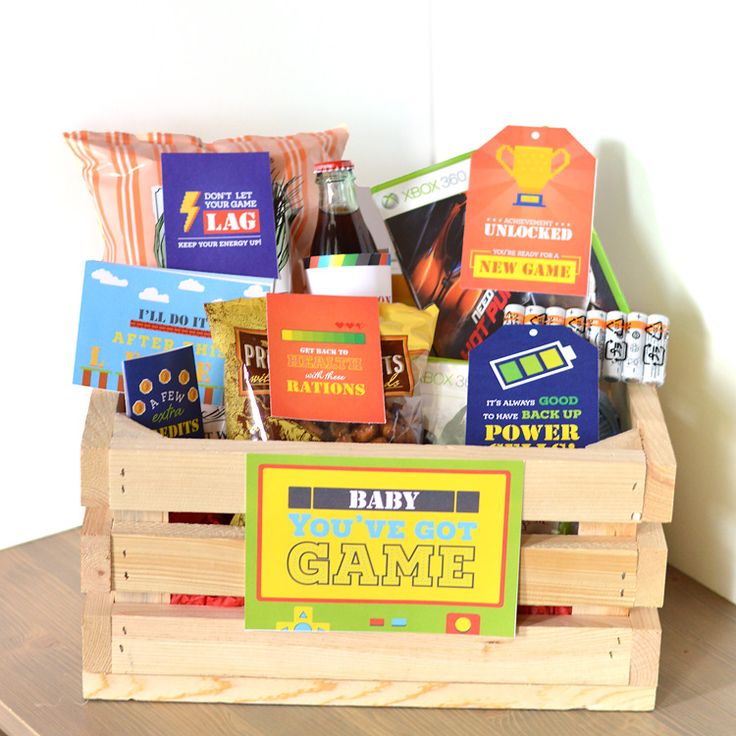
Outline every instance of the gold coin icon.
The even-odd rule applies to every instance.
[[[179,373],[178,378],[180,385],[186,385],[190,379],[190,375],[188,371],[183,369]]]
[[[145,411],[145,405],[143,401],[137,400],[133,405],[132,409],[134,414],[138,416],[142,415]]]
[[[139,389],[142,394],[148,394],[152,391],[153,385],[151,380],[146,378],[141,381],[139,385]]]
[[[472,623],[468,617],[462,616],[455,619],[455,627],[458,632],[462,633],[466,633],[471,629]]]
[[[191,387],[187,393],[188,398],[192,402],[196,401],[198,398],[198,392],[196,388],[195,387]]]
[[[167,369],[162,369],[159,374],[159,381],[163,384],[168,383],[171,379],[171,372]]]

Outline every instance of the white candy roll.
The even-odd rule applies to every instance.
[[[647,315],[639,312],[631,312],[627,315],[625,336],[626,348],[626,355],[622,369],[622,379],[626,382],[641,383],[643,376],[644,363],[643,361],[646,338]]]
[[[546,324],[546,311],[544,307],[539,305],[528,305],[525,310],[524,324]]]
[[[582,337],[585,337],[586,313],[583,309],[573,307],[566,310],[565,317],[565,325]]]
[[[647,321],[643,363],[644,362],[642,382],[659,386],[664,383],[666,370],[666,362],[670,329],[669,319],[665,315],[657,314],[651,314]]]
[[[626,344],[624,339],[626,320],[626,313],[616,310],[606,313],[606,327],[602,371],[603,379],[613,382],[621,381],[623,364],[626,354]]]
[[[508,304],[504,310],[504,325],[524,325],[525,310],[524,306],[517,304]]]
[[[560,307],[552,306],[546,308],[546,324],[552,325],[565,326],[565,317],[566,313],[564,308]]]
[[[602,368],[603,357],[605,344],[606,320],[606,312],[599,310],[589,310],[586,315],[586,320],[585,337],[597,349],[599,361],[599,369]]]

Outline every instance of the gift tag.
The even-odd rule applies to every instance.
[[[579,296],[586,296],[590,258],[596,160],[567,130],[559,128],[508,126],[472,155],[463,242],[461,285],[465,287]]]
[[[167,267],[215,273],[277,278],[278,274],[273,198],[269,154],[264,152],[244,153],[162,153],[162,166],[166,259]]]
[[[197,381],[194,352],[192,344],[173,350],[123,361],[124,382],[127,414],[136,421],[168,437],[204,437],[204,426]]]
[[[198,386],[203,403],[222,405],[225,358],[212,342],[204,303],[263,296],[273,288],[273,280],[247,277],[134,266],[98,261],[87,261],[85,269],[75,358],[73,382],[80,385],[120,392],[124,390],[121,361],[190,345],[194,347]]]
[[[269,294],[267,298],[267,313],[271,411],[274,417],[333,422],[383,423],[386,419],[379,323],[378,300],[374,297],[354,297],[299,294]]]
[[[501,445],[539,447],[583,447],[598,440],[598,356],[596,348],[567,327],[555,326],[504,326],[469,353],[469,365],[466,443],[470,445]]]
[[[483,637],[513,637],[515,633],[525,463],[519,460],[448,460],[371,457],[315,457],[306,447],[303,455],[247,454],[245,506],[246,530],[245,628],[287,631],[298,637],[311,632],[341,631],[372,632],[386,636],[392,633],[425,633]]]

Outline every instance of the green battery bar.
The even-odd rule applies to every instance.
[[[490,361],[490,365],[501,386],[505,390],[534,381],[543,379],[555,374],[573,369],[573,361],[576,357],[573,347],[568,345],[563,345],[558,341]]]
[[[282,329],[281,336],[284,341],[315,342],[337,344],[344,344],[363,345],[366,341],[365,333],[355,332],[322,331],[294,330]]]

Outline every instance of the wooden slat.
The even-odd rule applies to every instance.
[[[354,633],[342,632],[310,633],[244,630],[241,609],[114,604],[112,673],[144,675],[157,674],[186,675],[384,680],[409,681],[613,685],[629,684],[632,629],[627,617],[521,617],[515,640],[491,641],[485,637],[387,633]]]
[[[623,523],[579,522],[578,535],[599,535],[613,537],[636,537],[637,522]],[[611,449],[642,449],[641,435],[637,427],[620,433],[596,443],[595,448],[604,446]],[[628,608],[618,605],[600,605],[578,604],[573,607],[573,614],[590,615],[628,615]],[[641,605],[639,598],[637,593],[637,605]]]
[[[650,386],[627,385],[631,423],[642,435],[642,441],[649,463],[646,502],[640,486],[642,471],[635,437],[630,431],[580,451],[534,449],[401,446],[388,450],[397,456],[412,457],[520,458],[527,461],[527,493],[523,515],[528,519],[564,517],[571,520],[625,522],[634,520],[671,521],[675,468],[675,460],[655,388]],[[242,512],[243,461],[246,447],[231,441],[219,441],[216,452],[206,440],[188,440],[186,450],[177,442],[160,437],[115,412],[116,393],[96,391],[92,397],[82,449],[82,493],[85,506],[104,505],[108,499],[112,508],[135,510],[162,510]],[[386,448],[310,444],[310,455],[345,453],[368,457],[387,453]],[[270,442],[249,451],[298,453],[302,450],[291,443]],[[214,500],[209,492],[214,482],[221,491]],[[112,447],[109,458],[105,449],[109,443]],[[555,492],[543,493],[546,484]],[[588,494],[581,498],[581,491],[587,488]]]
[[[244,528],[221,525],[161,524],[138,522],[120,522],[116,520],[113,531],[112,555],[113,559],[113,584],[116,590],[141,592],[148,591],[210,595],[225,595],[242,596],[244,591]]]
[[[112,593],[88,592],[85,597],[82,618],[82,659],[84,671],[104,673],[110,672],[112,667],[111,648],[111,631]]]
[[[523,519],[553,519],[628,522],[642,514],[644,497],[645,459],[642,450],[596,447],[575,450],[413,445],[387,446],[332,443],[311,443],[307,446],[292,442],[249,443],[230,440],[173,440],[148,431],[122,414],[114,417],[114,433],[111,442],[109,476],[109,499],[111,509],[242,513],[245,505],[245,460],[249,452],[291,455],[369,457],[396,457],[426,459],[508,460],[519,459],[525,461],[525,485]]]
[[[107,507],[93,507],[85,510],[80,539],[81,565],[81,592],[109,592],[111,588],[111,560],[110,537],[112,521],[112,515]]]
[[[611,524],[596,522],[579,522],[578,535],[600,535],[610,537],[625,537],[632,538],[636,536],[637,523],[627,523]],[[578,604],[573,607],[573,614],[616,615],[628,615],[628,609],[620,605],[598,605]],[[620,440],[621,446],[632,441],[640,442],[638,430],[632,430],[608,439],[613,440]],[[637,595],[637,606],[640,604]]]
[[[646,490],[642,521],[660,522],[665,523],[671,521],[673,504],[676,469],[676,461],[659,400],[656,387],[642,384],[631,384],[628,388],[628,405],[632,426],[638,428],[642,436],[642,441],[647,460]]]
[[[167,603],[170,599],[169,593],[165,591],[160,591],[156,588],[132,589],[115,586],[115,602]],[[116,511],[112,513],[114,525],[120,522],[137,523],[151,523],[160,528],[166,528],[168,520],[168,513],[156,511]],[[155,560],[149,560],[152,564]]]
[[[631,611],[630,617],[633,634],[633,646],[631,656],[631,667],[629,683],[631,686],[644,687],[656,687],[658,682],[659,666],[662,633],[657,610],[653,608],[636,608]]]
[[[592,522],[580,522],[578,530],[578,534],[583,535],[604,536],[612,538],[632,538],[636,537],[639,524],[635,523],[614,523]]]
[[[116,522],[113,528],[112,556],[114,589],[122,591],[156,591],[211,595],[244,595],[244,536],[242,528],[212,525],[170,524],[166,525],[136,522]],[[522,535],[519,603],[531,605],[571,605],[575,603],[606,605],[622,604],[631,607],[636,603],[637,581],[637,548],[635,539],[549,535]]]
[[[605,525],[591,524],[581,530],[587,535],[522,535],[519,603],[526,605],[576,605],[576,612],[626,616],[629,607],[662,605],[666,559],[666,545],[660,524],[631,525],[633,529],[619,528],[620,536],[586,536],[606,530]],[[180,593],[242,596],[244,583],[244,532],[242,528],[216,525],[172,524],[119,520],[115,519],[112,536],[112,579],[115,590],[133,593]],[[600,606],[610,606],[610,610],[600,610]]]
[[[118,403],[118,393],[96,390],[91,395],[81,446],[81,504],[87,507],[103,507],[109,504],[109,478],[108,451],[113,431],[113,425]]]
[[[584,709],[595,711],[649,711],[654,709],[656,691],[653,687],[502,684],[488,684],[351,680],[302,679],[152,675],[95,674],[84,672],[83,677],[84,698],[116,700],[238,703],[268,704],[454,708],[544,709],[555,710]]]
[[[636,568],[637,549],[635,540],[620,540],[601,536],[525,535],[522,541],[521,554],[519,602],[523,605],[560,605],[633,606],[636,602],[637,585]],[[618,608],[613,614],[619,613]]]
[[[644,523],[639,525],[637,540],[639,551],[639,556],[637,568],[637,578],[638,582],[637,605],[644,607],[661,607],[664,602],[666,569],[667,561],[667,545],[662,525],[658,523]]]

